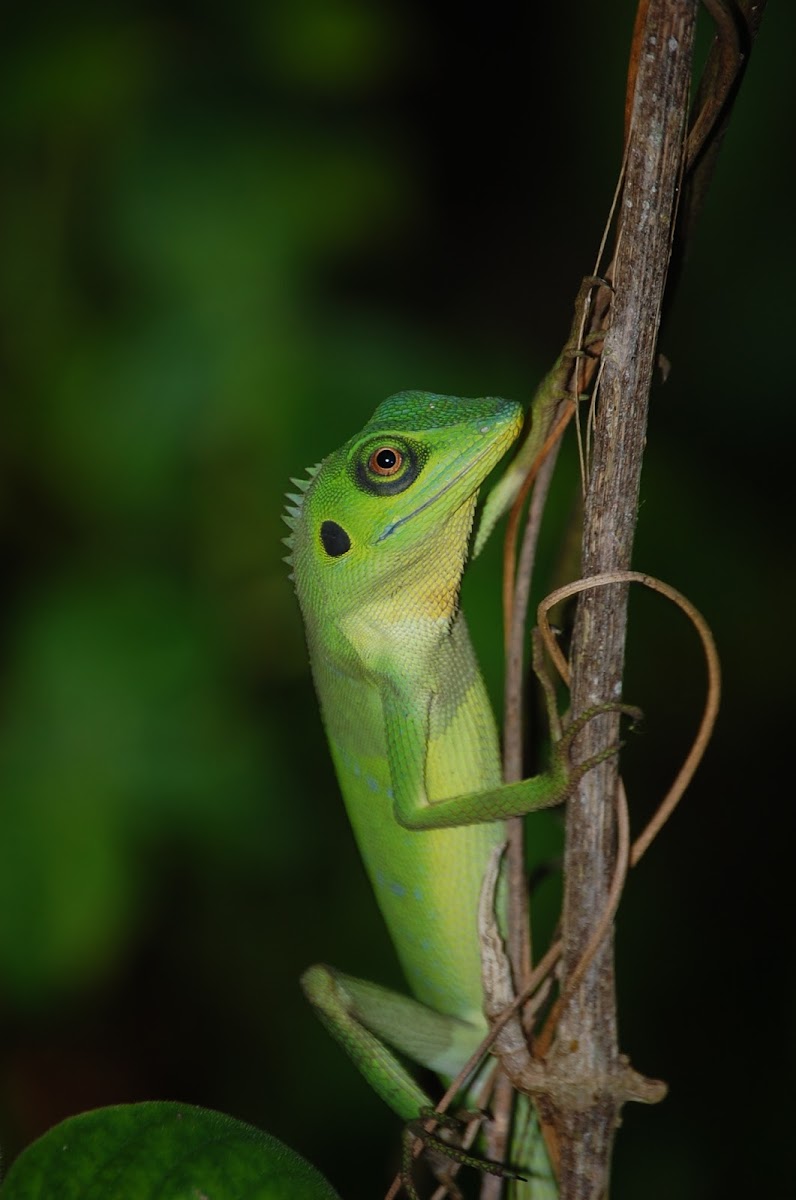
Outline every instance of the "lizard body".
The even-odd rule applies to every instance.
[[[413,994],[411,999],[320,965],[307,970],[302,986],[320,1015],[380,1095],[407,1121],[429,1101],[389,1046],[449,1078],[455,1075],[486,1034],[476,911],[486,863],[494,847],[505,842],[504,818],[563,801],[571,786],[564,756],[555,756],[549,773],[511,785],[502,785],[497,728],[458,601],[479,487],[519,434],[524,416],[520,404],[494,398],[467,400],[406,391],[383,402],[363,431],[311,471],[288,511],[290,557],[324,723],[347,812],[377,900]],[[529,1183],[509,1182],[511,1196],[549,1200],[558,1194],[537,1128],[532,1150],[514,1140],[511,1161],[534,1176]]]

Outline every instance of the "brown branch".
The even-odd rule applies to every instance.
[[[606,337],[591,464],[585,503],[583,553],[583,575],[628,568],[631,559],[648,402],[683,159],[697,0],[649,0],[641,33],[615,257],[611,327]],[[605,1195],[614,1134],[621,1106],[621,1091],[616,1082],[626,1069],[618,1052],[612,938],[606,938],[582,981],[564,1005],[549,1062],[557,1077],[568,1082],[569,1101],[561,1093],[541,1104],[559,1137],[561,1200],[596,1198]],[[564,985],[581,958],[606,899],[613,872],[616,842],[615,803],[617,763],[614,757],[588,773],[568,803],[563,923]],[[573,709],[576,713],[620,695],[624,653],[627,585],[587,593],[581,598],[573,639]],[[606,714],[590,722],[577,739],[579,759],[592,755],[618,739],[618,717]]]

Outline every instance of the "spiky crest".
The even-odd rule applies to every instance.
[[[301,513],[305,494],[322,464],[318,463],[306,469],[308,478],[291,478],[290,482],[299,489],[297,493],[285,492],[286,499],[289,501],[281,517],[291,530],[294,530]],[[282,560],[292,567],[293,533],[281,539],[283,543],[288,549],[288,553]],[[289,579],[294,580],[292,570],[289,575]]]

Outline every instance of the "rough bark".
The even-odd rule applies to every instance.
[[[650,0],[642,30],[628,147],[625,183],[621,199],[613,280],[614,292],[610,329],[606,337],[585,509],[582,575],[629,568],[633,544],[649,396],[682,167],[692,63],[692,46],[698,0]],[[626,1072],[618,1049],[613,947],[609,937],[563,1010],[548,1062],[557,1084],[550,1114],[560,1142],[561,1200],[593,1200],[606,1194],[613,1141],[622,1103]],[[564,980],[575,967],[604,906],[614,866],[616,831],[613,800],[617,784],[617,760],[614,756],[588,773],[568,803],[565,861],[564,936]],[[581,598],[571,652],[574,714],[621,695],[626,619],[626,587],[596,589]],[[618,740],[618,717],[603,714],[589,723],[577,740],[576,760],[593,754]]]

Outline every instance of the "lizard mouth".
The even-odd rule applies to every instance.
[[[410,512],[387,525],[383,531],[376,540],[376,544],[383,542],[397,530],[429,507],[434,504],[463,478],[476,468],[483,459],[494,454],[496,443],[493,441],[480,452],[475,458],[471,459],[458,471],[445,482],[442,487],[426,499]]]

